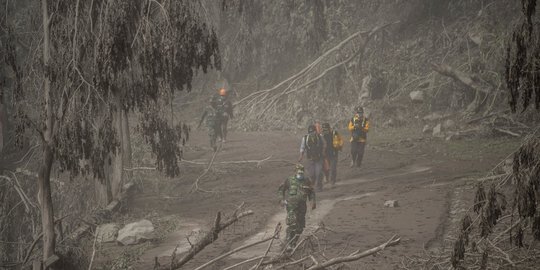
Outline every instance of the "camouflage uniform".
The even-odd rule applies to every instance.
[[[216,101],[217,106],[216,104],[217,116],[218,114],[220,124],[219,125],[219,132],[218,137],[224,142],[227,138],[227,127],[229,119],[233,119],[233,107],[231,101],[225,96],[217,96]]]
[[[213,150],[213,151],[217,151],[217,147],[216,142],[220,125],[219,120],[215,106],[215,104],[211,104],[206,107],[201,118],[199,125],[206,119],[206,125],[208,129],[208,133],[210,140],[210,144]]]
[[[315,193],[311,182],[308,178],[298,179],[295,175],[286,179],[283,184],[279,186],[278,193],[281,199],[286,200],[286,209],[287,213],[286,224],[288,225],[286,231],[286,241],[290,247],[294,246],[299,237],[302,233],[305,226],[305,216],[307,211],[306,200],[310,200],[312,202],[314,210],[315,204]]]

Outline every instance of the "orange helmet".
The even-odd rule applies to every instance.
[[[219,95],[222,96],[226,96],[227,94],[227,92],[225,88],[221,88],[219,91]]]

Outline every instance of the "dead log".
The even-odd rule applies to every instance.
[[[190,249],[183,257],[178,260],[171,261],[170,265],[162,265],[164,266],[156,265],[153,269],[160,270],[171,270],[178,269],[184,265],[192,259],[207,246],[217,240],[220,232],[236,222],[242,218],[253,214],[253,211],[248,211],[237,213],[238,209],[230,218],[223,222],[221,220],[221,214],[222,213],[218,212],[213,226],[207,234],[198,242],[193,245]]]

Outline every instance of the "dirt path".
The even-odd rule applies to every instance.
[[[388,145],[384,142],[375,140],[367,149],[362,169],[349,168],[347,159],[348,145],[341,156],[338,171],[338,184],[333,188],[325,187],[324,191],[317,194],[318,208],[308,212],[307,231],[314,228],[321,222],[329,229],[324,240],[326,247],[325,255],[329,257],[375,246],[395,235],[399,235],[403,240],[401,244],[381,253],[379,257],[370,257],[348,265],[355,269],[395,269],[404,257],[422,253],[424,249],[440,246],[442,235],[448,225],[448,217],[452,194],[455,188],[463,185],[462,177],[478,175],[497,163],[504,155],[505,151],[485,154],[480,161],[477,153],[468,158],[462,153],[457,158],[452,156],[451,147],[439,147],[440,142],[430,140],[407,144]],[[147,189],[131,202],[129,215],[133,217],[146,216],[150,213],[155,217],[174,216],[180,220],[179,225],[143,250],[135,269],[150,269],[156,256],[161,263],[168,263],[170,254],[176,249],[179,255],[190,248],[187,235],[191,241],[196,241],[197,234],[210,226],[217,211],[230,212],[243,201],[248,209],[255,210],[255,215],[241,222],[223,234],[220,239],[199,254],[185,269],[189,269],[231,249],[257,240],[272,233],[277,223],[285,220],[285,211],[278,206],[276,190],[279,185],[292,171],[292,166],[284,161],[293,161],[297,158],[300,134],[281,132],[264,133],[231,133],[230,139],[217,156],[213,173],[201,182],[202,187],[213,193],[187,193],[193,181],[201,172],[202,168],[189,170],[175,186],[158,194]],[[202,146],[198,151],[187,152],[186,159],[209,160],[211,156],[204,133],[196,131],[189,145]],[[266,244],[235,255],[215,265],[215,269],[264,253]],[[271,160],[256,167],[254,163],[242,164],[220,164],[220,162],[263,159],[270,156]],[[386,200],[398,200],[399,207],[387,208],[383,205]],[[108,247],[112,250],[120,247]]]

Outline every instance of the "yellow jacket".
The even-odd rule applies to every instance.
[[[367,133],[369,129],[369,120],[364,116],[361,117],[361,123],[359,129],[355,128],[354,123],[354,118],[360,116],[356,115],[349,121],[348,128],[348,129],[351,133],[350,143],[351,142],[355,141],[362,142],[366,142],[367,137]]]

